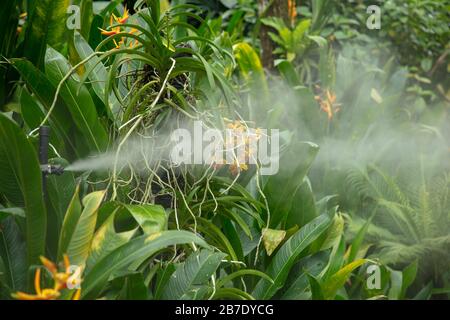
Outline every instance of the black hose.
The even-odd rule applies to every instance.
[[[39,161],[41,165],[47,165],[48,163],[48,152],[50,133],[50,127],[46,126],[41,126],[39,129]],[[42,170],[42,188],[44,200],[46,200],[47,196],[46,180],[47,176],[47,172],[44,170]]]

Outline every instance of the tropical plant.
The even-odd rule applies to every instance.
[[[369,55],[358,39],[341,36],[364,17],[340,4],[325,0],[306,2],[277,0],[261,6],[259,1],[140,0],[136,1],[47,0],[38,2],[10,0],[2,8],[0,44],[2,85],[0,91],[0,299],[46,300],[55,299],[364,299],[449,298],[449,213],[448,114],[448,102],[427,87],[429,80],[445,93],[442,80],[413,71],[420,64],[424,71],[430,63],[423,56],[404,67],[396,65],[395,56],[382,54]],[[186,128],[201,120],[204,129],[254,130],[259,140],[261,128],[279,129],[279,160],[277,174],[262,176],[261,163],[231,163],[191,164],[168,161],[167,151],[173,130]],[[397,34],[413,28],[412,44],[424,55],[423,41],[415,43],[413,34],[423,37],[423,25],[433,31],[432,60],[444,49],[445,27],[424,20],[418,14],[429,7],[420,2],[408,2],[412,13],[397,8],[400,16],[408,18],[406,26],[390,21]],[[45,126],[51,128],[48,164],[39,144],[38,131]],[[254,156],[250,138],[244,143],[246,156]],[[78,14],[67,13],[68,4],[79,6]],[[433,2],[432,11],[443,6]]]

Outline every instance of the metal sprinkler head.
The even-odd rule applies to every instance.
[[[64,169],[61,165],[52,165],[48,163],[48,153],[50,132],[50,128],[47,126],[41,126],[39,129],[39,157],[40,167],[42,175],[42,189],[44,198],[47,198],[47,176],[53,174],[60,175],[63,173]]]
[[[64,167],[63,167],[60,165],[59,165],[44,164],[40,166],[41,170],[41,172],[48,175],[51,174],[60,175],[64,173]]]

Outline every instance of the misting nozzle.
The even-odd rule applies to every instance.
[[[53,174],[60,175],[64,173],[64,169],[61,165],[57,165],[43,164],[42,166],[41,164],[41,169],[42,173],[47,174]]]

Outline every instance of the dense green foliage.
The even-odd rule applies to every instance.
[[[449,5],[442,1],[313,1],[277,0],[262,8],[259,1],[241,0],[204,1],[176,0],[99,1],[85,0],[7,1],[0,8],[2,19],[0,26],[1,81],[0,102],[0,299],[341,299],[448,299],[450,295],[450,203],[449,118],[450,102]],[[193,120],[201,120],[210,128],[263,128],[280,130],[280,170],[274,175],[262,176],[260,165],[176,165],[167,160],[158,146],[169,144],[168,133]],[[42,175],[38,154],[38,128],[43,125],[51,127],[50,162],[67,167],[63,175]],[[375,3],[381,7],[381,30],[368,30],[366,6]],[[81,291],[66,287],[75,272],[68,266],[80,266]],[[271,6],[290,9],[280,15]],[[72,29],[69,19],[80,22]]]

